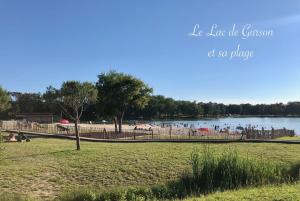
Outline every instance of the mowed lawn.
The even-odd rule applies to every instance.
[[[261,201],[259,200],[268,201],[299,201],[300,199],[300,183],[297,183],[297,184],[290,185],[292,184],[287,185],[287,184],[275,186],[267,186],[255,188],[239,189],[240,190],[230,191],[220,192],[214,193],[210,195],[204,196],[200,198],[190,198],[183,201],[237,201],[235,200],[242,201]]]
[[[295,136],[293,137],[282,137],[276,139],[283,140],[300,140],[300,136]]]
[[[0,165],[0,192],[4,192],[24,194],[37,198],[44,199],[51,199],[59,194],[69,190],[73,190],[85,188],[90,188],[99,190],[108,188],[151,185],[159,183],[163,183],[169,180],[175,179],[184,171],[190,170],[189,159],[191,152],[196,149],[201,151],[204,145],[200,143],[108,143],[82,142],[82,151],[75,151],[75,142],[70,140],[54,139],[40,139],[34,138],[31,142],[25,143],[5,143],[5,156]],[[216,154],[220,154],[226,149],[233,148],[243,155],[277,163],[288,166],[293,163],[300,163],[300,145],[275,144],[259,143],[232,143],[230,144],[211,144],[211,149],[215,150]]]

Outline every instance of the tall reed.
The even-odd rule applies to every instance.
[[[260,185],[274,183],[279,183],[288,180],[284,174],[284,169],[277,165],[266,162],[262,160],[253,159],[241,157],[235,150],[229,149],[224,152],[219,156],[212,151],[209,146],[205,146],[204,150],[202,155],[197,151],[192,152],[191,159],[192,173],[190,177],[192,186],[188,187],[188,189],[192,189],[196,192],[202,192],[207,193],[215,190],[219,190],[232,189],[250,185]]]

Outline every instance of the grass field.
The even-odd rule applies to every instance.
[[[242,189],[234,191],[228,191],[215,193],[210,195],[199,198],[191,198],[184,200],[187,201],[237,201],[235,200],[244,201],[261,201],[259,200],[268,201],[299,201],[300,199],[300,183],[292,185],[269,186],[256,188]]]
[[[300,140],[300,136],[296,136],[292,137],[282,137],[276,139],[280,140]]]
[[[103,189],[132,186],[144,186],[162,183],[176,178],[184,171],[190,168],[189,159],[191,152],[195,149],[202,149],[203,145],[198,143],[102,143],[82,142],[82,151],[76,151],[74,141],[57,139],[35,139],[28,143],[5,143],[5,157],[0,166],[0,191],[3,192],[26,194],[43,200],[47,199],[51,199],[63,192],[76,189],[89,188],[101,190]],[[288,166],[293,163],[300,163],[300,152],[299,145],[275,144],[257,143],[259,144],[241,143],[231,144],[211,144],[211,149],[215,149],[216,153],[222,153],[228,146],[233,147],[240,153],[245,156],[259,158]]]

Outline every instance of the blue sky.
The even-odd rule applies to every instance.
[[[10,91],[35,92],[43,92],[47,86],[52,85],[58,88],[64,80],[96,81],[98,74],[112,69],[134,75],[142,79],[154,89],[154,93],[172,97],[176,99],[230,103],[264,103],[283,102],[300,100],[300,2],[296,0],[277,1],[269,0],[257,0],[247,1],[231,0],[225,1],[209,0],[205,1],[161,0],[94,1],[66,0],[24,1],[18,0],[0,0],[0,85]],[[213,24],[217,24],[221,28],[228,30],[235,24],[239,27],[249,24],[258,29],[272,29],[274,33],[272,37],[242,40],[238,38],[227,38],[192,37],[187,34],[192,32],[195,24],[199,24],[204,31],[208,32]],[[239,43],[243,49],[254,50],[254,57],[246,61],[237,58],[232,60],[224,58],[208,58],[207,53],[210,49],[233,50]]]

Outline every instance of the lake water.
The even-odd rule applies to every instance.
[[[254,126],[258,129],[264,128],[265,129],[272,129],[270,128],[279,129],[284,128],[294,130],[297,135],[300,135],[300,117],[226,117],[224,118],[199,119],[195,120],[167,120],[153,121],[152,123],[156,124],[160,124],[165,123],[180,127],[186,125],[189,127],[199,128],[202,127],[210,128],[214,128],[214,126],[218,126],[222,128],[230,127],[230,130],[235,130],[237,126],[247,127],[249,126]]]

